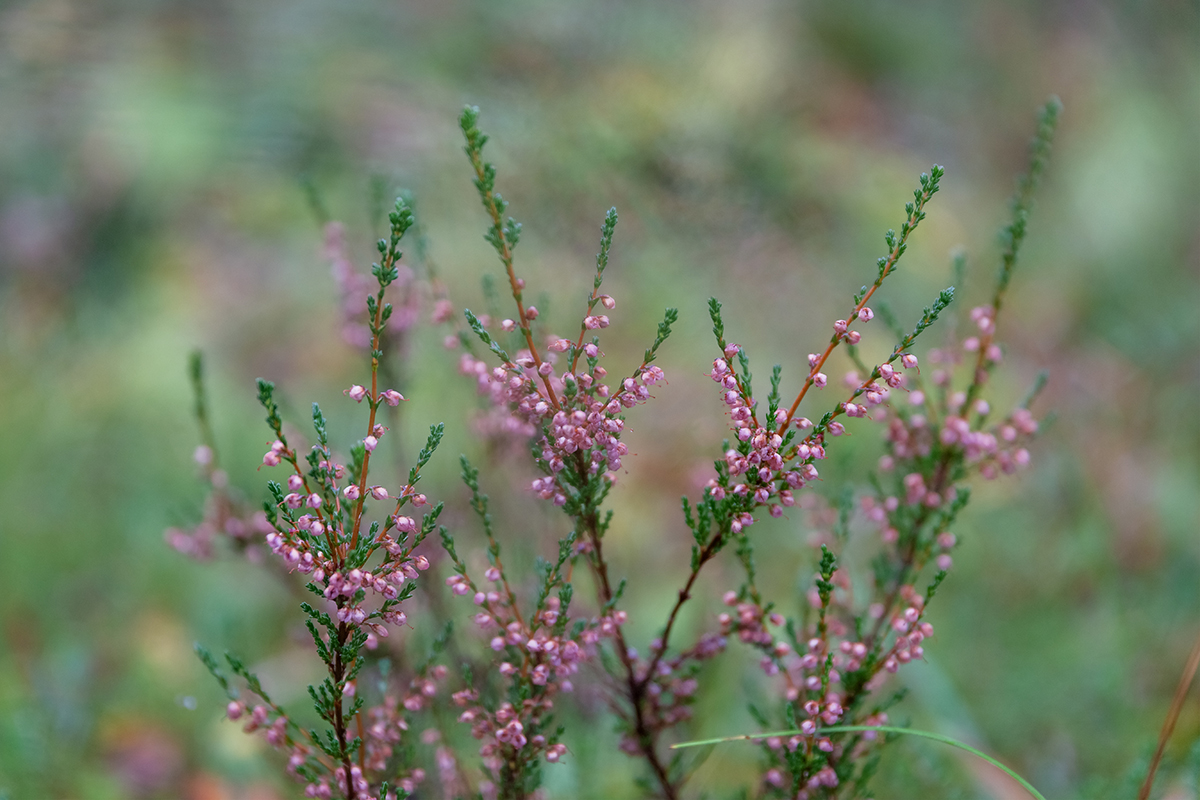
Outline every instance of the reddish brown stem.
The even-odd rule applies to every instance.
[[[661,646],[650,661],[646,674],[640,682],[643,689],[650,681],[658,664],[667,650],[670,635],[682,606],[691,598],[691,590],[703,566],[715,555],[718,548],[724,540],[724,531],[721,531],[710,541],[702,551],[696,566],[692,571],[684,587],[680,590],[675,604],[668,616],[661,639]]]
[[[666,767],[658,756],[656,745],[656,733],[652,730],[647,718],[645,706],[647,679],[639,680],[620,626],[615,626],[616,648],[625,673],[625,689],[632,708],[634,725],[638,747],[652,770],[666,800],[677,800],[678,788],[671,780]],[[614,596],[608,574],[607,564],[604,559],[596,521],[593,517],[586,520],[588,537],[593,549],[592,563],[598,579],[602,604],[607,605],[611,603]]]
[[[504,233],[499,209],[493,197],[489,194],[484,196],[485,207],[492,220],[500,251],[500,255],[509,279],[511,292],[517,305],[521,328],[535,365],[535,369],[541,368],[542,360],[533,339],[526,308],[522,299],[522,282],[517,278],[512,264],[513,260],[511,248]],[[471,162],[480,183],[485,180],[484,166],[479,152],[471,152]],[[560,404],[547,376],[541,376],[549,400],[556,411],[560,408]]]
[[[921,218],[922,208],[933,195],[925,191],[915,205],[914,212],[910,217],[911,221],[904,230],[903,235],[891,250],[875,282],[856,305],[847,319],[847,325],[853,324],[859,313],[892,270],[904,250],[908,238],[915,229]],[[813,384],[814,378],[838,344],[845,338],[843,334],[837,334],[830,342],[817,363],[810,370],[808,377],[788,411],[786,418],[779,428],[780,435],[786,430],[808,390]]]
[[[347,749],[347,732],[343,719],[342,698],[340,692],[335,699],[334,716],[334,727],[340,751],[343,753],[342,766],[347,787],[346,800],[356,800],[356,791],[351,775],[352,765]],[[338,629],[338,647],[335,653],[331,673],[335,689],[340,685],[345,676],[345,666],[341,657],[341,648],[345,643],[349,635],[349,626],[345,623],[340,623]]]
[[[379,350],[380,330],[382,325],[383,301],[384,290],[381,286],[377,301],[373,328],[372,351],[371,387],[368,399],[370,404],[369,421],[366,435],[372,435],[374,431],[378,400],[378,380],[379,360],[377,354]],[[366,497],[366,488],[371,450],[365,450],[359,484],[359,497],[354,510],[353,530],[349,547],[352,551],[357,545],[359,533]],[[393,261],[389,258],[383,269],[391,269]]]
[[[1173,700],[1161,730],[1157,747],[1148,769],[1147,775],[1138,795],[1138,800],[1148,800],[1155,776],[1167,743],[1172,734],[1198,667],[1200,667],[1200,637],[1197,637],[1177,686]]]

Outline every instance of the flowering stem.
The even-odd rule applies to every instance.
[[[1026,233],[1028,216],[1032,206],[1033,193],[1045,168],[1062,104],[1058,98],[1052,96],[1040,111],[1038,129],[1031,147],[1029,171],[1018,180],[1018,190],[1012,201],[1012,220],[1001,233],[1005,245],[1001,258],[1001,267],[991,305],[993,326],[980,337],[972,383],[968,390],[965,408],[970,408],[986,380],[996,360],[987,358],[995,338],[995,324],[1007,290]]]
[[[378,401],[379,348],[382,328],[383,300],[385,288],[382,284],[378,292],[373,325],[371,379],[371,388],[368,400],[370,404],[369,418],[366,435],[372,435],[374,430]],[[360,527],[367,494],[366,488],[371,450],[366,450],[364,454],[359,484],[359,497],[354,510],[353,529],[349,548],[352,552],[357,546]],[[394,265],[385,260],[385,266],[389,268]]]
[[[875,622],[870,633],[863,642],[872,653],[880,640],[883,628],[890,616],[893,607],[912,567],[916,554],[916,537],[908,542],[892,587],[882,604],[883,612]],[[911,526],[913,530],[919,530],[924,524],[928,517],[928,510],[924,509]],[[941,483],[935,482],[932,489],[940,494],[943,489]],[[845,705],[849,707],[855,696],[852,692],[847,698]],[[879,659],[878,667],[882,667],[883,659]]]
[[[477,128],[478,108],[466,108],[460,119],[460,124],[467,139],[466,151],[476,176],[476,184],[485,209],[491,218],[492,227],[486,236],[495,248],[506,270],[512,295],[517,304],[520,326],[535,365],[535,370],[541,368],[542,360],[533,339],[528,311],[523,302],[523,281],[516,277],[513,265],[512,247],[516,243],[509,241],[521,228],[510,218],[507,230],[502,221],[502,210],[507,204],[494,190],[495,167],[482,159],[482,148],[488,137]],[[556,410],[560,409],[560,404],[547,376],[542,375],[542,380],[552,407]]]
[[[397,198],[395,208],[388,216],[391,225],[390,239],[381,239],[377,242],[382,261],[372,266],[372,272],[377,279],[379,288],[377,295],[367,297],[367,305],[372,318],[370,327],[372,335],[371,389],[367,397],[370,407],[367,436],[373,435],[378,406],[381,401],[379,393],[378,376],[382,353],[380,345],[386,323],[393,308],[384,303],[386,288],[400,275],[396,265],[402,255],[398,246],[404,235],[414,222],[412,211],[402,198]],[[353,551],[357,547],[360,528],[367,495],[366,490],[371,450],[367,449],[364,453],[358,488],[359,495],[353,514],[353,527],[348,551]]]
[[[898,240],[893,231],[888,231],[889,254],[880,260],[878,278],[858,299],[847,321],[848,325],[854,321],[883,281],[892,271],[906,249],[908,238],[925,216],[924,207],[939,188],[938,183],[945,171],[941,166],[934,165],[929,173],[921,176],[921,188],[914,192],[914,202],[906,205],[907,217]],[[813,385],[815,377],[833,351],[844,338],[844,334],[839,332],[834,335],[824,352],[813,366],[779,429],[780,434],[786,430],[808,390]]]
[[[597,256],[597,267],[592,290],[588,297],[586,312],[581,322],[579,335],[573,349],[573,354],[569,371],[574,374],[576,370],[580,354],[582,350],[584,337],[588,329],[587,322],[591,316],[596,304],[600,299],[599,291],[602,281],[604,271],[608,263],[608,257],[618,216],[615,208],[610,208],[606,215],[605,223],[602,228],[601,249]],[[613,301],[609,298],[605,301],[611,306]]]

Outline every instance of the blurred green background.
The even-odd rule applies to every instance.
[[[996,235],[1041,102],[1055,92],[1066,108],[1000,334],[1009,348],[994,397],[1003,408],[1044,368],[1052,377],[1038,411],[1056,411],[1025,474],[981,488],[960,524],[956,568],[933,607],[928,661],[901,672],[914,691],[893,717],[965,738],[1014,766],[1051,798],[1132,796],[1200,622],[1200,13],[1197,2],[845,0],[664,2],[200,0],[13,0],[0,5],[0,782],[0,798],[253,798],[298,797],[260,744],[221,719],[219,694],[190,651],[193,640],[239,651],[281,686],[310,677],[292,598],[273,575],[231,558],[195,564],[163,544],[164,527],[195,523],[205,494],[190,458],[197,441],[184,365],[192,347],[207,352],[216,436],[233,484],[258,499],[267,476],[256,471],[267,436],[251,387],[259,374],[279,383],[292,411],[321,400],[349,442],[360,426],[340,391],[364,374],[364,359],[340,340],[336,297],[305,186],[313,187],[367,265],[378,224],[373,185],[411,189],[435,261],[457,306],[481,307],[480,276],[495,271],[454,119],[464,103],[480,104],[510,212],[526,225],[517,260],[536,298],[545,293],[551,324],[567,331],[589,279],[599,224],[611,204],[621,212],[608,286],[619,302],[606,343],[611,369],[638,359],[665,304],[679,306],[682,322],[660,358],[671,384],[630,416],[628,477],[617,493],[616,571],[630,576],[634,640],[647,641],[688,555],[677,503],[718,449],[726,420],[705,370],[713,355],[704,301],[720,296],[730,337],[748,347],[760,376],[777,360],[792,378],[872,267],[920,172],[940,162],[948,175],[886,296],[907,321],[950,280],[950,251],[965,246],[970,262],[960,313],[983,300],[997,261]],[[435,329],[417,333],[406,370],[405,458],[428,423],[445,418],[450,431],[425,489],[461,504],[454,456],[480,449],[464,420],[475,399]],[[875,789],[885,797],[1015,797],[1007,787],[931,745],[900,743],[891,750]],[[690,735],[723,735],[751,729],[744,702],[762,691],[750,654],[733,646],[713,673]],[[573,740],[574,764],[549,773],[552,796],[632,797],[632,763],[608,751],[605,727],[595,747]],[[785,600],[812,570],[802,519],[762,525],[760,552],[772,591]],[[1185,707],[1157,793],[1196,797],[1189,752],[1200,735],[1200,701]],[[753,755],[730,744],[699,772],[691,792],[727,796],[752,779]],[[878,457],[877,435],[865,429],[823,473],[830,492]],[[561,534],[558,521],[521,496],[499,504],[513,524]],[[738,572],[726,563],[706,578],[712,594],[737,585]],[[464,545],[479,537],[459,510],[449,511]],[[500,461],[492,487],[526,474]]]

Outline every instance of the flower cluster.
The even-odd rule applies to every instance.
[[[573,553],[572,538],[561,541],[557,560],[545,570],[532,610],[523,615],[500,558],[501,549],[492,532],[487,496],[479,490],[478,471],[463,458],[463,480],[472,493],[472,506],[482,523],[488,542],[489,565],[484,574],[487,585],[476,585],[449,534],[443,534],[444,544],[456,570],[445,582],[455,596],[470,596],[478,610],[472,618],[500,662],[493,665],[496,679],[494,692],[484,692],[472,685],[453,694],[453,702],[462,709],[458,721],[470,725],[472,736],[482,742],[479,752],[491,786],[511,786],[521,783],[538,757],[557,763],[567,751],[549,725],[557,694],[574,691],[573,678],[584,663],[595,656],[600,640],[615,637],[627,618],[624,611],[614,611],[597,618],[572,620],[569,614],[572,591],[563,570]]]
[[[628,449],[619,439],[625,427],[622,412],[651,398],[650,388],[666,380],[661,368],[646,363],[614,387],[603,382],[608,373],[598,362],[601,354],[595,340],[577,351],[586,355],[580,366],[575,343],[556,337],[549,342],[544,359],[526,348],[517,352],[515,358],[489,370],[486,361],[464,352],[459,361],[460,373],[476,378],[478,390],[498,413],[489,416],[491,430],[527,439],[541,433],[539,462],[548,475],[533,482],[532,489],[538,496],[562,506],[568,489],[556,476],[570,463],[591,476],[604,469],[612,482]],[[558,372],[559,353],[566,353],[564,368]],[[472,320],[485,330],[477,317]]]
[[[378,564],[355,566],[345,558],[345,542],[355,540],[355,530],[345,530],[357,502],[366,497],[385,502],[393,496],[384,486],[371,486],[364,493],[359,483],[340,484],[349,473],[347,466],[330,461],[328,451],[320,445],[313,448],[312,459],[323,482],[318,493],[307,479],[314,477],[300,473],[296,454],[278,439],[264,458],[276,457],[288,462],[295,471],[287,480],[288,493],[279,500],[274,529],[265,536],[268,547],[292,570],[308,575],[332,608],[337,621],[368,630],[367,646],[373,649],[378,639],[388,637],[388,627],[405,625],[406,613],[395,608],[408,584],[431,565],[425,556],[413,554],[432,527],[432,517],[425,526],[401,511],[407,503],[419,508],[429,503],[410,483],[396,492],[394,511],[388,515],[382,527],[374,524],[365,557],[381,553]],[[362,446],[364,454],[374,449],[376,436],[368,436]],[[365,605],[368,597],[377,598],[378,605],[370,609]],[[383,435],[382,426],[374,426],[376,434]],[[428,451],[436,447],[436,440],[431,440]]]

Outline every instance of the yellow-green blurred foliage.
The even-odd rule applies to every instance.
[[[197,520],[204,493],[189,457],[197,440],[184,364],[192,347],[207,352],[218,442],[233,483],[257,499],[267,476],[255,470],[268,437],[251,390],[256,375],[278,381],[296,421],[313,399],[323,402],[346,442],[357,432],[341,392],[366,366],[339,338],[335,296],[303,185],[313,185],[367,264],[373,237],[372,175],[413,191],[434,258],[457,305],[482,306],[478,277],[494,270],[454,119],[465,102],[481,105],[510,211],[526,225],[517,259],[535,298],[547,295],[551,322],[566,330],[590,276],[600,222],[611,204],[622,213],[608,279],[619,304],[605,349],[633,365],[665,304],[679,306],[682,320],[659,360],[671,383],[632,415],[628,478],[616,495],[615,570],[629,576],[633,637],[647,642],[688,556],[677,505],[724,435],[723,407],[704,373],[713,356],[704,300],[721,297],[731,338],[748,347],[760,376],[785,363],[785,386],[868,275],[920,172],[939,162],[948,172],[898,275],[882,290],[906,322],[949,281],[949,252],[961,244],[970,254],[960,313],[981,301],[996,267],[996,239],[1040,102],[1056,92],[1067,109],[1000,331],[1008,349],[996,402],[1012,401],[1043,367],[1052,375],[1040,408],[1058,413],[1035,449],[1033,471],[982,488],[960,522],[956,568],[933,606],[928,661],[901,673],[914,691],[893,717],[964,737],[1007,761],[1052,797],[1115,795],[1151,746],[1200,619],[1200,18],[1195,2],[866,0],[643,2],[284,0],[11,0],[0,9],[0,797],[19,798],[260,798],[297,796],[268,753],[220,717],[220,695],[191,652],[192,640],[241,652],[278,685],[310,678],[292,598],[270,573],[236,561],[194,564],[163,545],[163,528]],[[474,393],[432,331],[417,337],[409,364],[403,440],[410,453],[426,424],[445,418],[449,433],[425,489],[460,502],[454,456],[476,447],[463,419]],[[880,796],[988,796],[989,777],[926,745],[899,743],[885,760]],[[611,752],[605,728],[593,739],[573,739],[571,765],[547,770],[556,796],[632,797],[633,762]],[[698,736],[749,731],[745,702],[762,692],[750,654],[731,646],[689,732]],[[772,592],[787,602],[812,568],[801,519],[762,525],[760,554]],[[864,424],[823,473],[830,488],[863,473],[879,454],[876,431]],[[750,776],[746,752],[718,751],[691,788],[726,796]],[[1200,733],[1196,701],[1187,705],[1169,753],[1178,765]],[[707,577],[704,592],[737,586],[729,563]],[[519,498],[499,504],[520,529],[533,504]],[[477,532],[452,513],[465,548]],[[1166,781],[1196,794],[1175,766]]]

